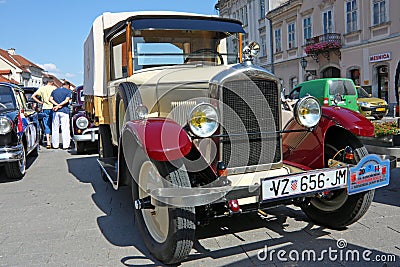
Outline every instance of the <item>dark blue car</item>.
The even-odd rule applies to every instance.
[[[0,165],[4,165],[7,177],[15,179],[21,178],[25,175],[26,169],[26,155],[37,156],[39,147],[39,126],[38,115],[37,113],[28,102],[23,90],[18,86],[8,83],[0,83]]]

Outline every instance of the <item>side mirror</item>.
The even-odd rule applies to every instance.
[[[338,105],[338,103],[343,101],[343,100],[342,96],[338,93],[334,96],[333,101],[335,105]]]

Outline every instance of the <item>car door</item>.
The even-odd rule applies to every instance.
[[[22,90],[15,90],[16,96],[17,101],[20,108],[20,113],[21,119],[24,129],[24,133],[26,137],[27,146],[26,149],[28,153],[34,148],[38,145],[39,138],[38,133],[39,122],[38,121],[38,115],[36,111],[28,107],[27,103],[27,99]]]

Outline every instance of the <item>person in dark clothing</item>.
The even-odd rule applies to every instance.
[[[50,102],[54,104],[53,111],[54,111],[52,125],[52,134],[53,132],[52,141],[52,145],[56,150],[59,146],[59,130],[61,125],[62,144],[62,148],[65,150],[69,148],[70,142],[69,116],[70,109],[69,111],[68,105],[72,95],[70,88],[70,82],[64,82],[62,87],[55,89],[51,94],[50,98]]]

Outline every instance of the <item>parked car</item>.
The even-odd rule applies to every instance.
[[[15,85],[8,83],[0,83],[0,164],[5,166],[6,175],[10,178],[20,178],[24,176],[26,171],[26,155],[37,156],[39,147],[39,128],[38,115],[36,111],[32,109],[30,104],[28,104],[23,89]]]
[[[354,83],[351,79],[343,78],[326,78],[322,79],[319,79],[303,82],[297,85],[289,94],[289,99],[298,99],[308,95],[315,96],[322,106],[330,106],[334,105],[337,106],[347,108],[354,111],[359,112],[357,101],[358,95]]]
[[[36,110],[34,111],[40,112],[41,110],[41,105],[32,99],[32,94],[38,90],[38,87],[22,87],[23,90],[27,99],[28,103],[32,103],[32,108]]]
[[[382,99],[373,97],[362,87],[360,86],[356,86],[357,91],[358,95],[357,104],[358,104],[360,113],[367,117],[373,117],[376,119],[381,119],[388,114],[388,105],[386,101]]]
[[[84,101],[83,86],[78,86],[75,90],[72,95],[72,99],[71,108],[72,109],[71,116],[71,125],[72,139],[74,142],[77,153],[80,154],[84,153],[87,148],[93,147],[97,148],[98,134],[98,127],[86,114],[84,110]]]
[[[360,219],[371,204],[376,187],[387,185],[389,180],[388,161],[383,161],[376,155],[369,155],[358,136],[373,136],[374,128],[371,122],[360,114],[348,109],[320,105],[315,97],[302,95],[295,105],[292,118],[282,127],[281,83],[278,77],[253,63],[261,47],[252,41],[241,50],[244,30],[240,21],[228,18],[175,12],[124,12],[120,13],[106,13],[96,18],[84,44],[84,75],[85,109],[99,124],[99,162],[103,179],[110,182],[116,191],[124,185],[130,186],[135,207],[136,224],[150,253],[166,264],[174,264],[183,261],[193,248],[196,228],[215,218],[232,216],[231,220],[239,220],[234,214],[263,210],[280,205],[296,204],[316,223],[335,228],[344,228]],[[327,88],[349,101],[348,95],[357,92],[347,80],[332,80]],[[321,95],[331,102],[329,90]],[[369,179],[364,175],[373,175],[380,178]]]

